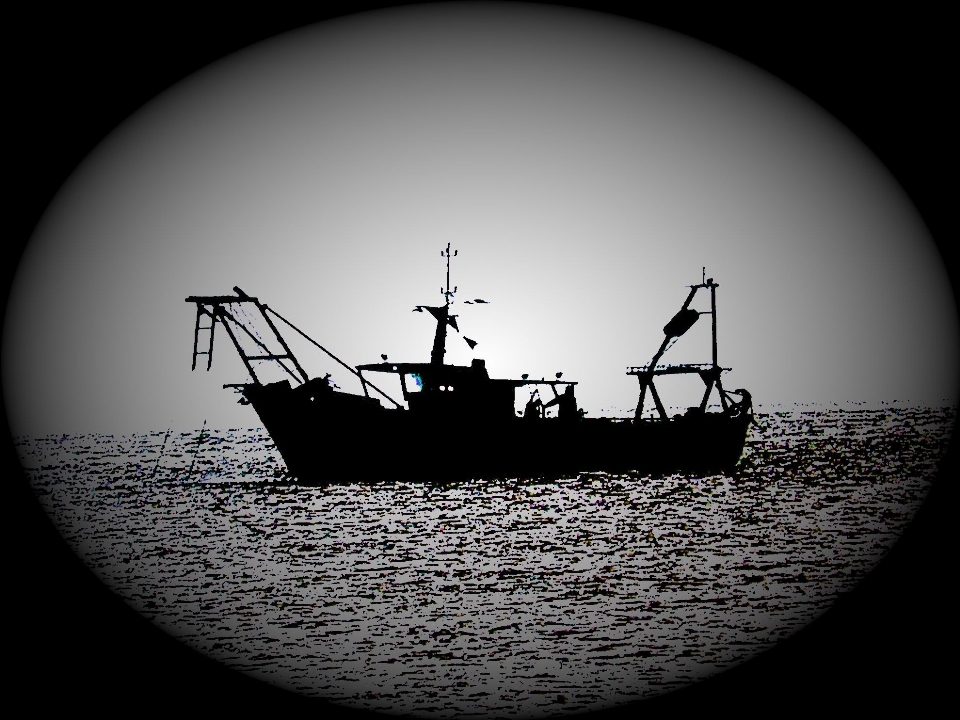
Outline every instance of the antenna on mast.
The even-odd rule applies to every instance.
[[[456,285],[451,292],[450,285],[450,258],[457,255],[458,251],[454,250],[451,256],[451,244],[448,242],[447,246],[445,251],[441,251],[441,256],[446,257],[446,289],[441,288],[441,292],[445,298],[446,305],[450,305],[450,302],[457,289]]]
[[[433,349],[431,353],[431,365],[442,365],[445,352],[446,327],[449,324],[458,329],[455,320],[456,316],[449,313],[452,298],[457,289],[455,285],[451,291],[450,282],[450,258],[457,255],[456,249],[451,255],[451,246],[448,241],[446,249],[441,251],[441,256],[446,258],[446,288],[441,287],[440,291],[445,299],[445,304],[439,308],[426,308],[437,319],[437,326],[435,334]]]

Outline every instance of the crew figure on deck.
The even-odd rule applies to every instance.
[[[531,394],[530,398],[526,404],[523,416],[525,420],[539,419],[542,418],[542,411],[543,405],[539,397],[538,391],[534,390]]]

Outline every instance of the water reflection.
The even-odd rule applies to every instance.
[[[21,439],[18,448],[44,506],[70,544],[110,587],[156,624],[212,658],[278,685],[356,706],[433,717],[543,715],[604,707],[690,683],[737,663],[796,631],[856,584],[890,547],[924,498],[953,419],[948,411],[902,409],[876,412],[787,412],[761,416],[738,476],[644,478],[631,475],[585,474],[548,481],[480,480],[444,486],[394,481],[303,489],[277,478],[278,456],[261,431]]]

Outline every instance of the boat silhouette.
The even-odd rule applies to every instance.
[[[679,312],[665,326],[662,344],[648,365],[627,368],[627,374],[638,377],[640,391],[634,416],[621,418],[587,418],[576,402],[576,382],[556,373],[555,379],[503,379],[490,377],[483,359],[474,359],[469,366],[444,363],[449,330],[460,331],[451,308],[458,288],[450,286],[450,259],[458,254],[448,246],[441,254],[446,260],[446,286],[441,288],[442,304],[416,306],[413,311],[429,313],[437,322],[429,362],[392,362],[383,354],[379,362],[352,367],[264,303],[234,286],[235,295],[187,297],[197,309],[192,366],[196,370],[200,356],[206,356],[206,370],[212,366],[215,329],[222,325],[250,375],[248,382],[223,385],[240,393],[240,403],[252,406],[276,445],[291,476],[306,484],[407,479],[451,480],[479,476],[533,477],[590,471],[637,472],[645,474],[735,472],[753,415],[751,394],[745,390],[724,391],[721,376],[727,369],[717,363],[716,292],[719,285],[705,276],[691,289]],[[343,392],[328,376],[309,377],[275,323],[277,319],[359,378],[362,394]],[[705,314],[712,319],[712,363],[658,365],[666,350]],[[681,414],[669,415],[655,384],[660,376],[698,374],[705,388],[700,403]],[[393,399],[370,379],[370,374],[398,375],[404,404]],[[276,382],[263,382],[257,368],[264,362],[279,367],[288,377]],[[690,305],[699,291],[710,293],[710,311],[695,311]],[[522,412],[515,411],[515,393],[523,387],[531,394]],[[250,315],[262,322],[270,341],[265,341],[250,323]],[[479,297],[467,303],[485,304]],[[473,349],[475,341],[462,337]]]

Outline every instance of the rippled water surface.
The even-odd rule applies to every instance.
[[[89,435],[18,439],[18,451],[42,503],[68,542],[104,582],[154,623],[215,660],[278,685],[352,706],[429,717],[539,717],[607,707],[706,677],[762,651],[806,624],[862,578],[893,544],[926,495],[953,424],[954,410],[909,408],[845,411],[819,408],[757,415],[737,477],[648,476],[594,473],[544,480],[494,479],[435,485],[385,478],[374,484],[350,483],[320,488],[300,487],[285,479],[279,455],[263,430],[211,430],[118,437]]]

